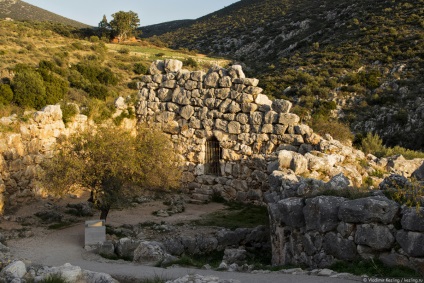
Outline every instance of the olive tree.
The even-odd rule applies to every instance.
[[[109,24],[112,30],[112,31],[117,37],[119,41],[120,42],[126,39],[134,33],[138,27],[140,22],[138,15],[135,12],[131,11],[128,12],[120,11],[116,13],[112,14],[113,20],[111,20]]]
[[[58,152],[53,157],[42,164],[44,171],[42,183],[48,191],[57,195],[61,195],[71,192],[74,187],[81,186],[90,190],[94,206],[101,211],[100,219],[106,219],[109,210],[115,206],[122,206],[131,202],[132,198],[141,194],[146,189],[166,189],[178,187],[181,175],[171,143],[165,135],[153,129],[143,128],[138,131],[137,135],[133,135],[128,132],[114,128],[101,127],[97,129],[73,135],[58,143]]]

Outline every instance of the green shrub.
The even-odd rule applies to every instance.
[[[38,109],[46,105],[46,88],[42,76],[35,69],[28,67],[23,66],[19,66],[16,70],[15,76],[13,80],[14,101],[19,105],[23,107],[29,107]]]
[[[78,110],[77,105],[71,103],[63,102],[61,104],[62,115],[62,119],[65,124],[71,121],[72,121],[73,117],[74,117],[78,114]]]
[[[0,105],[6,105],[10,103],[13,99],[13,92],[9,84],[0,84]]]
[[[194,59],[190,57],[183,61],[184,66],[188,66],[193,68],[197,68],[198,66],[198,62]]]
[[[380,158],[385,157],[396,155],[402,155],[404,158],[409,159],[420,158],[424,158],[424,152],[411,150],[398,146],[392,148],[384,146],[381,138],[377,134],[367,133],[367,136],[361,140],[361,144],[360,148],[364,153],[368,154],[372,154]]]
[[[109,91],[107,87],[101,84],[95,83],[90,85],[84,90],[89,94],[89,96],[92,98],[100,99],[101,100],[105,100],[109,95]]]
[[[161,52],[154,55],[157,57],[162,57],[166,54],[162,52]]]
[[[354,136],[353,135],[348,126],[340,122],[336,121],[332,121],[322,117],[317,117],[312,120],[312,125],[313,130],[321,135],[330,134],[333,138],[342,142],[343,143],[348,144],[352,141]]]
[[[366,137],[362,139],[361,144],[361,150],[366,154],[372,154],[378,157],[382,157],[386,155],[387,151],[384,145],[382,140],[377,134],[373,134],[369,132],[370,133],[367,133]]]
[[[93,43],[96,43],[100,41],[100,40],[98,36],[96,36],[92,35],[94,36],[90,36],[89,41]]]
[[[128,88],[135,90],[139,89],[138,88],[138,82],[136,81],[132,81],[127,84]]]
[[[120,49],[119,48],[118,53],[123,54],[129,54],[130,52],[129,48],[124,47]]]
[[[65,95],[68,92],[69,88],[69,83],[56,74],[49,70],[40,68],[38,71],[41,75],[44,81],[44,83],[46,91],[46,98],[45,102],[47,105],[50,104],[55,104],[59,102]]]
[[[145,64],[139,63],[135,63],[133,67],[134,74],[135,73],[139,75],[146,74],[148,70],[147,66],[143,65]]]

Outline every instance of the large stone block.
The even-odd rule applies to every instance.
[[[387,250],[391,248],[395,240],[395,239],[390,230],[387,226],[383,225],[376,224],[370,223],[372,224],[364,224],[358,226],[355,234],[355,243],[361,245],[365,245],[375,250]]]
[[[183,65],[183,64],[181,61],[173,59],[165,59],[164,64],[164,69],[167,73],[172,72],[176,73],[176,72],[180,71]]]
[[[335,233],[331,232],[325,235],[324,238],[323,248],[326,253],[335,257],[340,260],[354,260],[357,256],[357,249],[355,244],[353,241],[339,237]]]
[[[188,120],[193,116],[194,112],[194,108],[192,106],[188,105],[183,107],[182,107],[180,111],[180,116],[187,120]]]
[[[411,231],[424,232],[424,208],[420,208],[417,212],[417,209],[415,208],[404,207],[402,210],[402,217],[401,221],[402,227],[403,229]]]
[[[389,224],[393,222],[399,211],[399,205],[395,202],[390,200],[385,197],[368,197],[359,199],[347,201],[341,204],[339,211],[339,219],[345,222],[354,223],[369,223],[374,222],[386,224]]]
[[[305,204],[303,198],[298,198],[294,197],[290,198],[284,199],[278,202],[277,205],[281,214],[279,218],[284,225],[296,228],[302,228],[305,224],[305,220],[303,210]]]
[[[345,200],[344,198],[331,196],[320,196],[311,199],[307,199],[305,207],[303,208],[303,212],[305,217],[306,227],[307,230],[316,230],[322,232],[327,232],[332,230],[336,228],[339,224],[338,215],[339,207]]]
[[[204,81],[205,86],[212,87],[216,87],[218,86],[219,78],[220,80],[219,74],[215,72],[211,72],[206,75]]]
[[[151,66],[150,64],[149,72],[151,75],[162,74],[165,72],[165,65],[163,60],[157,60],[153,62],[152,62]]]
[[[278,99],[277,99],[272,102],[272,109],[277,112],[280,113],[289,113],[290,110],[292,106],[292,103],[286,100]]]
[[[397,232],[396,236],[396,240],[405,252],[410,256],[415,257],[424,257],[424,233],[414,232],[410,232],[403,230],[401,230]]]
[[[295,114],[289,113],[280,113],[279,119],[279,123],[282,124],[286,125],[293,126],[297,125],[300,121],[300,117]]]

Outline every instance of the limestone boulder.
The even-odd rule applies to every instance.
[[[25,275],[27,271],[25,263],[21,261],[15,261],[10,263],[3,268],[0,274],[2,278],[21,278]]]
[[[219,78],[220,80],[219,74],[215,72],[211,72],[211,73],[206,74],[204,81],[205,86],[214,88],[218,86]]]
[[[110,275],[105,273],[89,271],[87,270],[83,270],[82,275],[83,280],[88,283],[119,283],[118,281],[111,277],[113,276]]]
[[[261,94],[258,94],[255,100],[255,103],[259,105],[267,105],[271,106],[272,105],[272,101],[265,95]]]
[[[346,189],[349,187],[350,183],[349,179],[342,173],[339,174],[331,178],[331,180],[325,185],[326,189],[333,190],[341,190]]]
[[[369,223],[373,222],[387,224],[393,223],[399,211],[399,205],[395,202],[390,200],[385,197],[369,197],[353,200],[349,200],[342,203],[339,210],[339,219],[345,222],[352,223]]]
[[[424,208],[422,208],[422,207],[417,210],[416,208],[403,207],[402,212],[402,217],[401,222],[402,228],[406,230],[420,232],[424,232]]]
[[[189,105],[185,105],[187,106],[182,107],[180,111],[180,116],[187,120],[188,120],[193,116],[194,112],[195,112],[193,107]]]
[[[399,155],[388,158],[387,168],[390,172],[401,175],[406,177],[410,177],[423,163],[423,159],[419,159],[407,160],[401,155]]]
[[[115,247],[112,241],[106,241],[100,244],[99,245],[97,249],[97,253],[102,256],[108,258],[112,258],[116,257],[115,251]]]
[[[115,248],[115,252],[119,257],[125,259],[130,260],[132,261],[134,257],[134,252],[140,244],[140,240],[136,240],[129,238],[122,238],[116,243]]]
[[[286,100],[281,99],[277,99],[272,102],[272,108],[275,112],[280,113],[289,113],[292,106],[292,103]]]
[[[162,74],[165,73],[165,64],[163,60],[157,60],[153,62],[152,63],[149,68],[149,73],[152,75]]]
[[[285,225],[298,228],[305,226],[305,219],[303,211],[305,204],[302,198],[293,197],[291,198],[287,198],[282,200],[277,203],[277,206],[279,210],[280,216],[277,217],[281,220],[282,224]]]
[[[418,180],[419,181],[424,181],[424,164],[423,162],[419,168],[418,168],[413,172],[412,177]]]
[[[404,230],[399,230],[396,235],[396,240],[402,248],[409,256],[416,257],[423,257],[424,255],[424,233],[406,231]]]
[[[228,264],[236,263],[239,264],[244,264],[247,257],[247,251],[244,249],[236,248],[238,249],[226,249],[224,250],[224,254],[223,261],[224,261]]]
[[[411,184],[407,178],[401,175],[395,174],[391,174],[391,175],[385,178],[384,178],[383,182],[381,182],[379,186],[380,190],[397,190],[397,189],[406,187],[411,185]]]
[[[175,73],[181,70],[183,64],[181,61],[173,59],[166,59],[164,62],[164,68],[165,72],[170,73],[170,72]]]
[[[354,260],[357,256],[357,249],[355,243],[349,239],[345,239],[339,236],[332,232],[325,234],[323,244],[323,249],[327,254],[331,255],[340,260]]]
[[[238,78],[244,79],[245,77],[245,75],[242,69],[242,66],[240,65],[233,65],[228,69],[228,73],[233,79]]]
[[[390,230],[386,225],[383,225],[371,223],[372,224],[368,224],[358,225],[355,235],[355,243],[361,245],[365,245],[369,247],[374,250],[380,251],[381,250],[387,250],[391,248],[395,240],[395,239]]]
[[[319,197],[308,199],[307,198],[305,207],[303,208],[303,212],[305,219],[306,226],[306,230],[314,230],[322,232],[326,232],[330,231],[334,229],[338,226],[339,222],[338,215],[340,205],[346,200],[340,197],[330,196],[319,196]]]
[[[152,241],[142,241],[135,250],[134,253],[133,261],[136,262],[158,262],[164,260],[166,256],[166,252],[164,246],[160,243]]]

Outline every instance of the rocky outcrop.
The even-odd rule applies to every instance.
[[[57,267],[27,265],[22,261],[17,260],[12,262],[3,268],[0,275],[4,282],[37,282],[53,280],[52,278],[60,278],[64,281],[70,283],[96,283],[100,282],[105,283],[118,283],[118,281],[114,279],[108,274],[84,270],[77,266],[74,266],[68,263]]]

